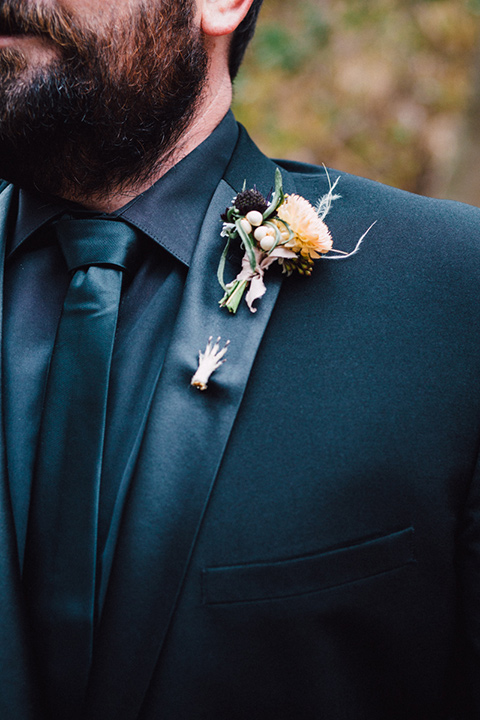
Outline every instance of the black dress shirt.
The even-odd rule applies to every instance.
[[[188,268],[208,205],[232,155],[238,137],[238,129],[232,113],[228,113],[220,124],[206,140],[145,192],[112,214],[135,226],[144,233],[142,261],[134,277],[125,283],[119,314],[110,381],[100,503],[99,546],[101,551],[107,541],[115,503],[119,494],[125,491],[141,438],[153,391],[161,369],[179,307]],[[46,378],[57,327],[70,278],[62,256],[49,231],[49,222],[77,205],[20,191],[10,222],[9,243],[5,272],[5,320],[3,341],[4,363],[3,377],[8,474],[20,557],[24,555],[30,493]]]

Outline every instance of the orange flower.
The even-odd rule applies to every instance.
[[[332,248],[332,239],[327,226],[324,221],[320,219],[312,205],[304,198],[298,195],[285,195],[285,200],[277,211],[277,218],[287,223],[293,233],[293,237],[284,246],[302,255],[314,259],[319,258],[321,254],[328,253]],[[283,223],[276,220],[275,223],[285,239],[289,238]]]

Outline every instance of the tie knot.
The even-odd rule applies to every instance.
[[[82,218],[78,219],[62,218],[54,224],[57,238],[69,270],[74,271],[81,267],[95,265],[108,265],[127,270],[133,266],[138,237],[136,230],[120,220]]]

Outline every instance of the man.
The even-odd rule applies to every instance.
[[[267,196],[280,166],[283,190],[315,202],[330,191],[323,169],[265,159],[230,115],[231,85],[262,2],[256,0],[2,0],[0,7],[0,175],[8,181],[0,195],[0,220],[3,260],[1,530],[1,718],[7,720],[220,720],[286,719],[359,720],[470,720],[480,717],[480,523],[478,451],[480,397],[479,344],[480,214],[474,208],[417,197],[342,174],[327,222],[335,248],[346,252],[374,221],[357,255],[340,262],[315,261],[311,278],[269,267],[255,315],[242,300],[236,316],[218,305],[222,293],[215,276],[224,245],[221,215],[245,187]],[[190,385],[198,354],[211,336],[231,340],[225,360],[206,381],[205,393]],[[231,281],[241,269],[240,245],[226,257],[225,277]],[[86,258],[101,235],[103,256]]]

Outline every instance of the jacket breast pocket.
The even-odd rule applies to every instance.
[[[411,527],[379,537],[359,542],[355,544],[311,555],[280,560],[273,562],[204,568],[202,575],[202,591],[203,603],[210,605],[261,601],[292,597],[314,593],[362,580],[394,570],[415,562],[414,541],[414,529]]]

